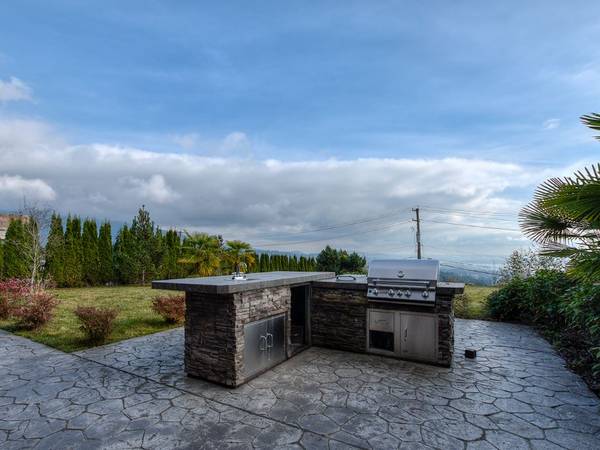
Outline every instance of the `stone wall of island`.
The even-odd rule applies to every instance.
[[[458,291],[453,288],[438,287],[436,294],[436,303],[434,307],[418,306],[377,302],[368,302],[366,284],[320,282],[313,282],[311,302],[311,329],[313,345],[337,349],[363,353],[367,351],[367,312],[369,308],[422,313],[435,315],[438,320],[438,346],[436,363],[442,366],[450,366],[452,361],[454,344],[454,330],[453,297]]]
[[[289,336],[291,291],[287,286],[219,295],[197,292],[186,292],[185,348],[185,370],[188,375],[197,377],[234,387],[245,382],[244,369],[244,326],[248,323],[283,313],[286,314],[286,336]]]
[[[366,285],[364,291],[360,290],[337,288],[336,289],[313,286],[311,290],[311,325],[312,345],[355,352],[365,352],[367,344],[366,339],[367,302]]]

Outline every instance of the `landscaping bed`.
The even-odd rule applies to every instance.
[[[0,328],[28,338],[39,343],[45,344],[66,352],[72,352],[93,346],[80,328],[81,324],[77,319],[74,312],[77,307],[88,306],[117,309],[118,313],[113,330],[105,343],[110,343],[165,330],[179,326],[168,322],[152,310],[152,299],[159,295],[175,295],[169,291],[154,290],[147,286],[120,286],[114,287],[73,288],[55,289],[50,291],[60,300],[53,317],[47,324],[36,330],[29,330],[19,329],[14,320],[0,320]]]

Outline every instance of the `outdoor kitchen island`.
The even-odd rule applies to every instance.
[[[225,276],[154,281],[153,288],[185,291],[186,305],[185,332],[185,371],[187,375],[233,387],[237,387],[312,345],[363,353],[367,352],[443,365],[450,365],[453,351],[453,324],[452,299],[455,294],[462,292],[464,285],[455,283],[437,283],[431,292],[432,301],[428,300],[425,305],[391,301],[379,302],[370,298],[371,292],[365,276],[336,276],[331,272],[268,272],[248,274],[246,279],[235,279],[231,276]]]

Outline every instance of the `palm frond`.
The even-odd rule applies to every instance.
[[[591,129],[598,131],[600,131],[600,114],[594,113],[589,113],[591,114],[584,115],[580,118],[583,124],[590,128]],[[600,135],[596,135],[596,139],[600,139]]]
[[[538,202],[535,201],[523,207],[519,214],[519,222],[524,234],[535,242],[546,244],[554,242],[563,243],[579,238],[580,234],[573,231],[573,222],[567,218],[543,206]]]
[[[587,227],[596,228],[600,228],[600,164],[590,167],[576,173],[573,177],[565,178],[564,180],[552,179],[540,186],[536,192],[536,200],[545,208],[556,211],[565,216],[568,216],[572,221],[585,223]]]

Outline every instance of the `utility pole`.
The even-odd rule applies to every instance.
[[[417,252],[417,257],[418,259],[422,259],[421,247],[421,243],[420,222],[420,217],[419,213],[420,213],[419,207],[415,207],[417,208],[413,208],[413,210],[416,214],[416,219],[412,220],[416,222],[416,230]]]

